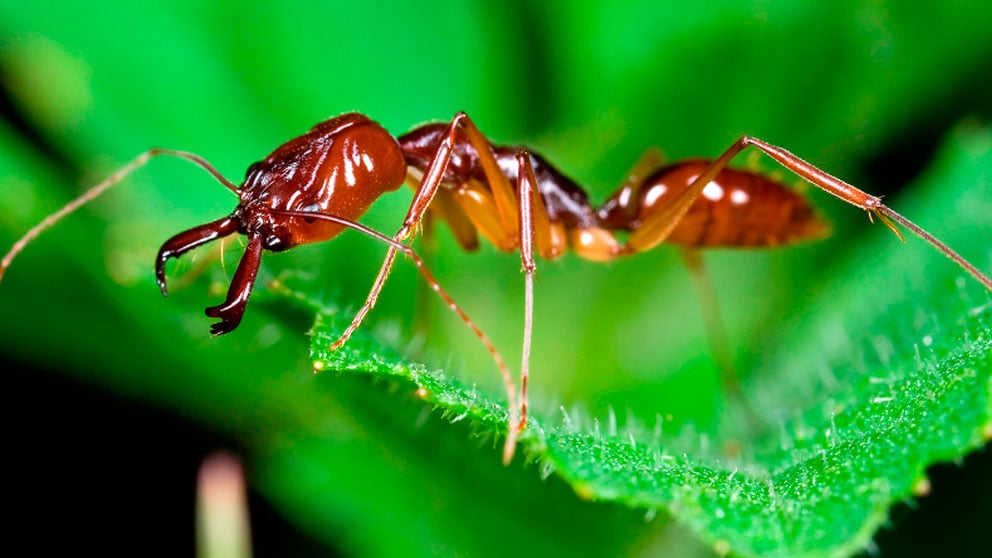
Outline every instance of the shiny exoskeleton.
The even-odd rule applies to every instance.
[[[691,256],[697,249],[713,247],[771,247],[824,236],[829,229],[803,197],[760,173],[726,168],[729,162],[744,148],[753,146],[815,186],[867,212],[900,236],[897,223],[923,238],[992,290],[992,280],[948,247],[874,197],[822,171],[785,150],[752,137],[741,138],[715,159],[694,159],[664,165],[655,151],[647,151],[615,193],[597,207],[591,204],[584,190],[538,155],[526,149],[492,145],[463,112],[446,124],[428,124],[396,138],[365,115],[349,113],[324,121],[302,136],[292,139],[249,168],[240,188],[227,180],[209,162],[190,152],[150,149],[27,232],[0,261],[0,280],[17,254],[39,234],[82,205],[100,195],[150,159],[163,155],[179,157],[200,165],[240,198],[231,215],[177,234],[162,244],[154,269],[161,291],[166,294],[165,262],[209,242],[238,232],[249,239],[224,302],[205,311],[218,320],[210,330],[219,335],[236,329],[244,314],[264,251],[283,251],[299,245],[330,240],[348,227],[385,242],[390,247],[364,305],[332,349],[344,343],[374,305],[399,251],[410,257],[430,285],[483,342],[499,368],[507,391],[509,428],[503,454],[505,463],[512,458],[516,440],[526,424],[526,391],[532,322],[534,257],[556,258],[570,250],[588,260],[603,261],[648,250],[664,242],[682,246]],[[491,342],[434,279],[407,242],[428,214],[447,222],[462,248],[475,249],[480,233],[501,251],[520,251],[526,282],[525,320],[519,409],[516,388],[507,366]],[[416,192],[400,230],[390,237],[356,223],[377,198],[400,187],[409,182]]]

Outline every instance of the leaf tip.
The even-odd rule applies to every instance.
[[[713,549],[716,554],[720,556],[724,556],[728,555],[731,549],[731,545],[726,539],[721,539],[716,541],[713,545]]]
[[[912,488],[912,493],[917,497],[921,497],[929,495],[931,491],[932,486],[930,480],[924,476],[914,482]]]
[[[595,492],[592,487],[586,484],[578,484],[578,483],[574,485],[574,489],[576,494],[580,499],[588,501],[592,501],[595,496]]]
[[[313,371],[315,374],[319,374],[321,372],[326,369],[326,365],[323,361],[315,360],[313,363]]]
[[[992,421],[984,425],[982,429],[982,435],[986,442],[992,441]]]

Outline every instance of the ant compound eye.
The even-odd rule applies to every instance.
[[[317,213],[321,211],[321,207],[317,204],[310,204],[300,209],[301,212],[312,213]],[[316,222],[316,218],[306,217],[302,219],[308,224]]]
[[[248,167],[246,171],[246,177],[250,176],[254,173],[260,170],[261,162],[255,162]]]

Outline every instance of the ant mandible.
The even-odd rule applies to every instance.
[[[299,245],[330,240],[349,227],[388,244],[388,251],[363,306],[331,349],[342,346],[373,307],[399,251],[410,257],[427,282],[483,343],[500,370],[508,398],[508,430],[502,458],[508,464],[527,419],[527,383],[532,325],[535,252],[547,260],[561,256],[570,248],[585,259],[602,262],[648,250],[666,241],[686,249],[692,264],[696,249],[714,247],[771,247],[824,236],[829,229],[800,194],[761,174],[726,167],[741,150],[751,145],[815,186],[867,212],[902,238],[896,223],[919,235],[992,291],[992,280],[940,241],[882,203],[880,199],[826,173],[785,150],[748,135],[739,139],[714,160],[694,159],[663,165],[656,152],[649,150],[633,168],[624,184],[599,207],[592,206],[585,191],[531,150],[491,144],[465,113],[458,113],[448,124],[427,124],[397,138],[363,114],[349,113],[321,122],[305,134],[282,145],[263,160],[250,166],[240,187],[227,180],[206,159],[192,153],[158,148],[145,152],[28,231],[0,261],[0,281],[16,255],[39,234],[158,155],[179,157],[202,167],[240,199],[232,215],[184,231],[167,240],[158,252],[154,270],[163,295],[167,293],[164,263],[202,245],[236,233],[247,235],[247,248],[235,272],[225,302],[206,309],[206,315],[221,320],[210,327],[213,334],[229,333],[240,324],[257,275],[263,250],[283,251]],[[519,401],[509,368],[489,339],[444,290],[408,243],[428,211],[449,224],[459,245],[470,251],[478,246],[478,232],[504,252],[520,251],[525,280],[525,312]],[[416,185],[413,201],[400,229],[391,238],[356,222],[380,196],[406,183]]]

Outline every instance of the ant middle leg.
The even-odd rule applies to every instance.
[[[469,183],[459,185],[453,189],[440,191],[435,200],[445,199],[449,195],[461,211],[453,213],[468,222],[491,241],[497,248],[508,252],[519,249],[522,269],[525,275],[525,295],[524,320],[521,361],[520,413],[519,421],[511,425],[511,433],[507,440],[505,459],[512,455],[514,439],[527,425],[527,394],[533,325],[533,286],[536,269],[535,253],[547,259],[559,257],[565,250],[565,239],[564,224],[553,222],[538,188],[531,154],[522,148],[512,154],[516,169],[516,186],[513,198],[516,204],[513,211],[517,219],[515,228],[519,235],[499,222],[497,189],[503,188],[508,181],[501,172],[500,183],[489,181],[485,184]],[[458,220],[450,223],[455,231]]]
[[[762,429],[762,421],[744,392],[737,368],[734,363],[726,327],[721,314],[717,294],[703,261],[701,251],[694,248],[684,248],[680,250],[684,262],[692,275],[698,296],[703,320],[709,345],[720,374],[720,380],[723,393],[728,402],[736,405],[748,428],[755,433]]]
[[[725,326],[720,311],[717,296],[699,250],[691,248],[683,248],[681,252],[683,259],[693,278],[699,298],[702,315],[706,331],[713,357],[720,371],[721,384],[725,393],[738,398],[742,396],[742,390],[739,378],[734,364]]]
[[[555,244],[550,216],[538,189],[530,154],[525,149],[516,152],[517,168],[517,197],[519,201],[519,219],[521,264],[525,275],[525,294],[524,325],[521,362],[521,415],[517,428],[518,432],[526,428],[527,412],[527,393],[533,324],[533,286],[536,267],[534,256],[535,248],[545,257],[556,255],[559,249]]]

